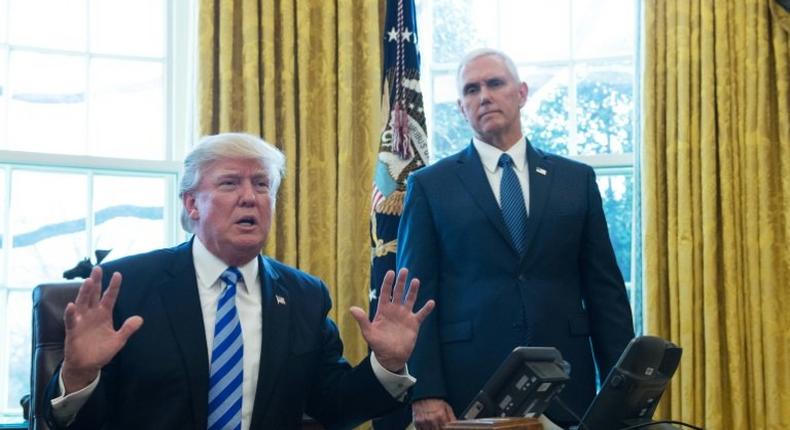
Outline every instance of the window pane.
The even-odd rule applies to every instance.
[[[500,0],[500,22],[494,26],[500,28],[500,48],[511,56],[517,62],[532,62],[569,59],[570,37],[569,0]]]
[[[6,203],[6,169],[0,167],[0,286],[4,286],[5,278],[5,250],[8,243],[8,236],[5,230],[5,222],[7,210]]]
[[[10,58],[10,99],[8,121],[9,132],[8,149],[28,151],[75,154],[85,152],[85,86],[86,68],[85,59],[80,57],[13,51]]]
[[[54,49],[62,49],[74,51],[86,51],[86,0],[7,0],[10,2],[9,15],[14,18],[9,20],[9,42],[13,44]]]
[[[8,17],[6,11],[8,11],[8,0],[0,0],[0,44],[4,44],[7,43],[7,33],[4,29],[8,29]]]
[[[579,153],[584,154],[619,153],[633,153],[633,134],[632,119],[634,106],[633,101],[633,83],[634,69],[632,63],[628,62],[614,62],[602,64],[578,64],[576,68],[577,84],[576,107]]]
[[[3,47],[0,47],[0,142],[5,142],[7,141],[7,131],[6,120],[7,116],[8,84],[7,74],[8,52],[7,48]],[[0,143],[0,150],[6,145]],[[0,28],[3,28],[1,24],[3,24],[0,21]],[[1,30],[0,33],[4,33]]]
[[[630,283],[632,278],[631,255],[632,248],[631,243],[631,238],[633,218],[633,176],[620,174],[614,175],[598,174],[597,181],[602,196],[604,212],[606,216],[609,233],[617,261],[626,282]]]
[[[167,184],[167,178],[131,177],[96,175],[94,179],[94,201],[93,205],[94,217],[94,249],[113,249],[105,261],[165,246],[165,224],[163,216],[165,204]]]
[[[634,31],[635,7],[634,0],[573,0],[574,43],[574,56],[581,58],[627,56],[632,56],[634,52]]]
[[[87,176],[80,174],[14,170],[11,179],[11,219],[13,242],[10,255],[10,265],[15,269],[8,273],[9,285],[13,287],[32,287],[44,281],[60,280],[64,271],[74,266],[78,261],[87,256],[86,244]]]
[[[162,63],[154,62],[96,59],[91,62],[91,91],[90,126],[92,154],[104,156],[149,159],[165,159],[165,145],[164,72]]]
[[[432,53],[434,62],[454,64],[458,62],[466,51],[483,44],[483,31],[491,28],[490,23],[494,22],[495,16],[491,13],[495,10],[486,2],[477,1],[473,11],[472,2],[452,0],[433,0],[433,14],[431,18],[433,30]]]
[[[19,400],[22,396],[29,393],[29,384],[31,360],[31,339],[30,324],[32,317],[32,300],[30,291],[11,291],[9,295],[5,315],[5,322],[8,332],[7,342],[8,360],[8,395],[6,404],[2,409],[20,410]]]
[[[532,144],[541,149],[558,154],[567,154],[571,153],[569,137],[568,108],[569,69],[565,67],[535,67],[519,69],[520,78],[528,84],[529,91],[526,105],[521,112],[526,135]]]
[[[450,72],[434,73],[432,81],[433,85],[433,108],[432,147],[431,160],[435,161],[456,152],[467,145],[472,135],[470,128],[459,111],[457,103],[457,92],[455,71]]]
[[[125,55],[155,57],[162,57],[164,53],[165,6],[163,0],[104,0],[90,2],[91,25],[90,32],[91,40],[90,46],[92,52]]]

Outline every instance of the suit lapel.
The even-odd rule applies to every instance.
[[[462,153],[457,162],[457,173],[466,190],[471,194],[473,201],[477,204],[506,242],[517,252],[513,246],[510,234],[505,223],[499,206],[496,201],[479,156],[471,142],[464,153]]]
[[[529,197],[530,203],[526,234],[526,247],[525,256],[530,255],[531,248],[533,244],[533,239],[538,229],[544,213],[553,178],[552,166],[548,159],[540,152],[533,148],[531,144],[527,140],[527,154],[529,182],[529,188],[530,192]]]
[[[192,409],[194,414],[193,418],[197,428],[205,428],[207,416],[208,386],[209,366],[202,310],[197,289],[197,284],[192,253],[192,241],[178,247],[170,270],[154,290],[160,292],[166,312],[175,336],[175,340],[181,352],[181,358],[187,373],[189,389],[192,395]]]
[[[287,289],[283,285],[279,275],[266,258],[259,256],[259,269],[262,292],[262,318],[261,351],[259,373],[250,428],[260,428],[266,405],[270,403],[270,399],[274,391],[276,378],[279,370],[284,364],[290,350],[290,302]]]

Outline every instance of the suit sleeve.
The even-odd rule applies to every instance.
[[[337,327],[332,320],[327,317],[331,304],[327,288],[321,285],[323,303],[319,338],[321,343],[318,368],[313,370],[317,381],[308,399],[306,410],[307,414],[319,421],[326,429],[352,428],[373,417],[381,415],[402,404],[394,399],[376,377],[372,368],[369,357],[353,368],[349,364],[342,356],[343,347]]]
[[[588,209],[584,227],[583,240],[580,256],[580,264],[585,305],[589,315],[593,348],[599,373],[602,379],[606,377],[618,359],[627,344],[634,336],[632,315],[622,275],[617,264],[609,235],[599,190],[595,178],[595,172],[590,167],[587,178]]]
[[[422,324],[414,351],[409,361],[410,372],[417,378],[413,393],[413,401],[428,398],[446,398],[446,392],[440,346],[438,318],[441,312],[442,305],[438,299],[440,284],[441,264],[439,239],[429,200],[418,178],[412,174],[409,179],[402,217],[400,221],[398,233],[397,267],[408,269],[411,277],[420,279],[420,292],[414,309],[420,309],[430,298],[436,301],[437,307]]]

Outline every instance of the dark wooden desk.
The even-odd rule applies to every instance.
[[[484,418],[474,420],[456,421],[449,423],[445,428],[448,430],[543,430],[543,427],[539,420],[534,418]]]

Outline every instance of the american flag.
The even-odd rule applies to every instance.
[[[395,254],[397,246],[397,230],[405,194],[406,180],[411,172],[425,165],[428,161],[428,147],[422,96],[419,84],[419,58],[414,0],[388,0],[386,22],[383,39],[384,61],[382,84],[382,125],[371,202],[371,254],[370,315],[374,315],[377,307],[379,287],[386,271],[395,269]]]
[[[419,84],[420,59],[419,54],[414,0],[388,0],[386,21],[383,40],[384,62],[383,67],[381,108],[382,127],[371,199],[370,224],[371,242],[370,314],[372,318],[377,308],[380,286],[386,272],[396,267],[397,234],[398,225],[402,212],[408,174],[428,163],[428,147],[422,96]],[[401,430],[411,421],[411,412],[406,408],[373,422],[376,430],[388,429]]]

